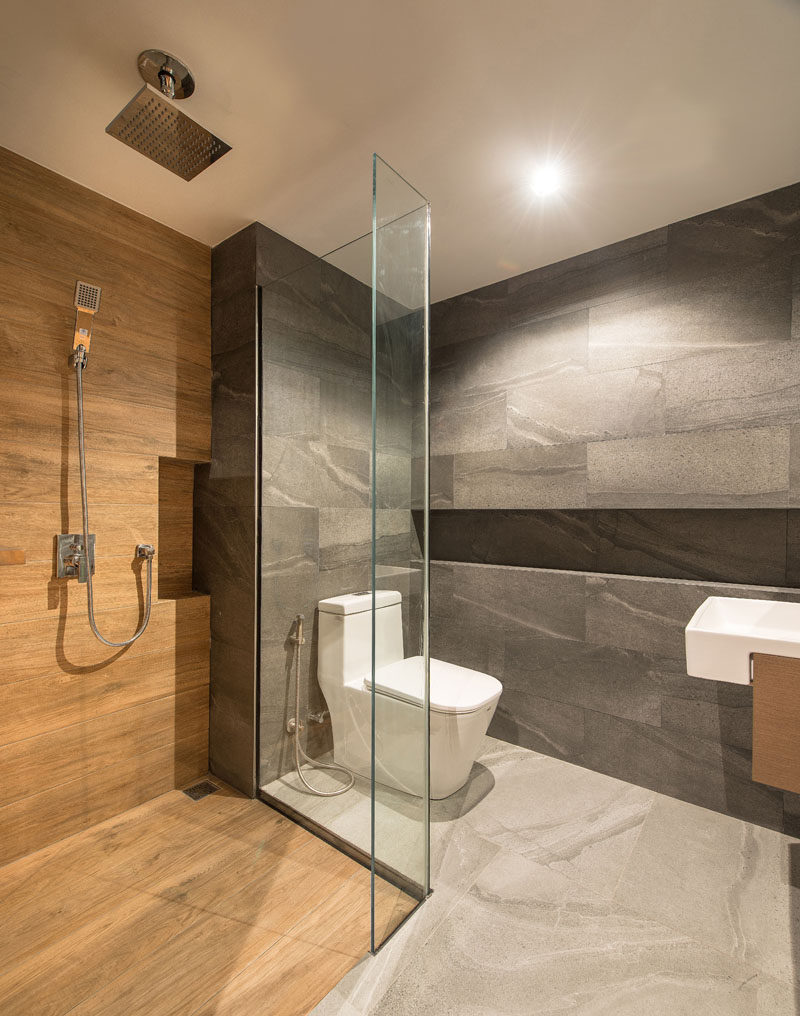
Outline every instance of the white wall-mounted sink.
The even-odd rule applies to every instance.
[[[800,603],[794,603],[723,597],[709,597],[697,610],[685,630],[687,671],[690,676],[732,683],[749,684],[751,677],[751,654],[757,653],[800,658]]]

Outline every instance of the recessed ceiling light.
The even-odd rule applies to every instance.
[[[531,181],[532,189],[538,197],[548,197],[561,190],[564,182],[564,173],[562,168],[557,162],[542,163],[534,172]]]

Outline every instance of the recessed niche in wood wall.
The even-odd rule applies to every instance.
[[[158,545],[156,549],[159,563],[158,576],[158,599],[178,598],[192,592],[193,491],[194,481],[194,462],[167,458],[159,458]]]

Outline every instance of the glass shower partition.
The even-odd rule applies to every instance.
[[[371,946],[375,950],[428,892],[427,490],[428,368],[428,203],[376,157],[372,232],[259,289],[260,386],[259,785],[264,799],[365,865],[365,914]],[[406,702],[382,685],[384,671],[375,662],[405,665]]]
[[[430,685],[428,639],[428,510],[429,441],[428,437],[429,277],[430,214],[428,201],[377,155],[373,156],[372,295],[372,578],[373,600],[372,717],[373,949],[391,933],[398,921],[385,878],[419,900],[429,892],[430,795],[429,786]],[[396,651],[385,644],[391,640],[391,624],[383,618],[397,608],[402,612],[403,659],[395,662]],[[400,608],[388,604],[385,590],[401,594]]]

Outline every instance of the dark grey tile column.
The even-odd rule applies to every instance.
[[[256,793],[256,728],[257,558],[258,371],[258,288],[313,260],[313,255],[256,222],[217,246],[212,253],[212,458],[210,464],[198,467],[195,484],[194,565],[196,586],[211,594],[211,679],[210,760],[212,771],[245,793]]]

